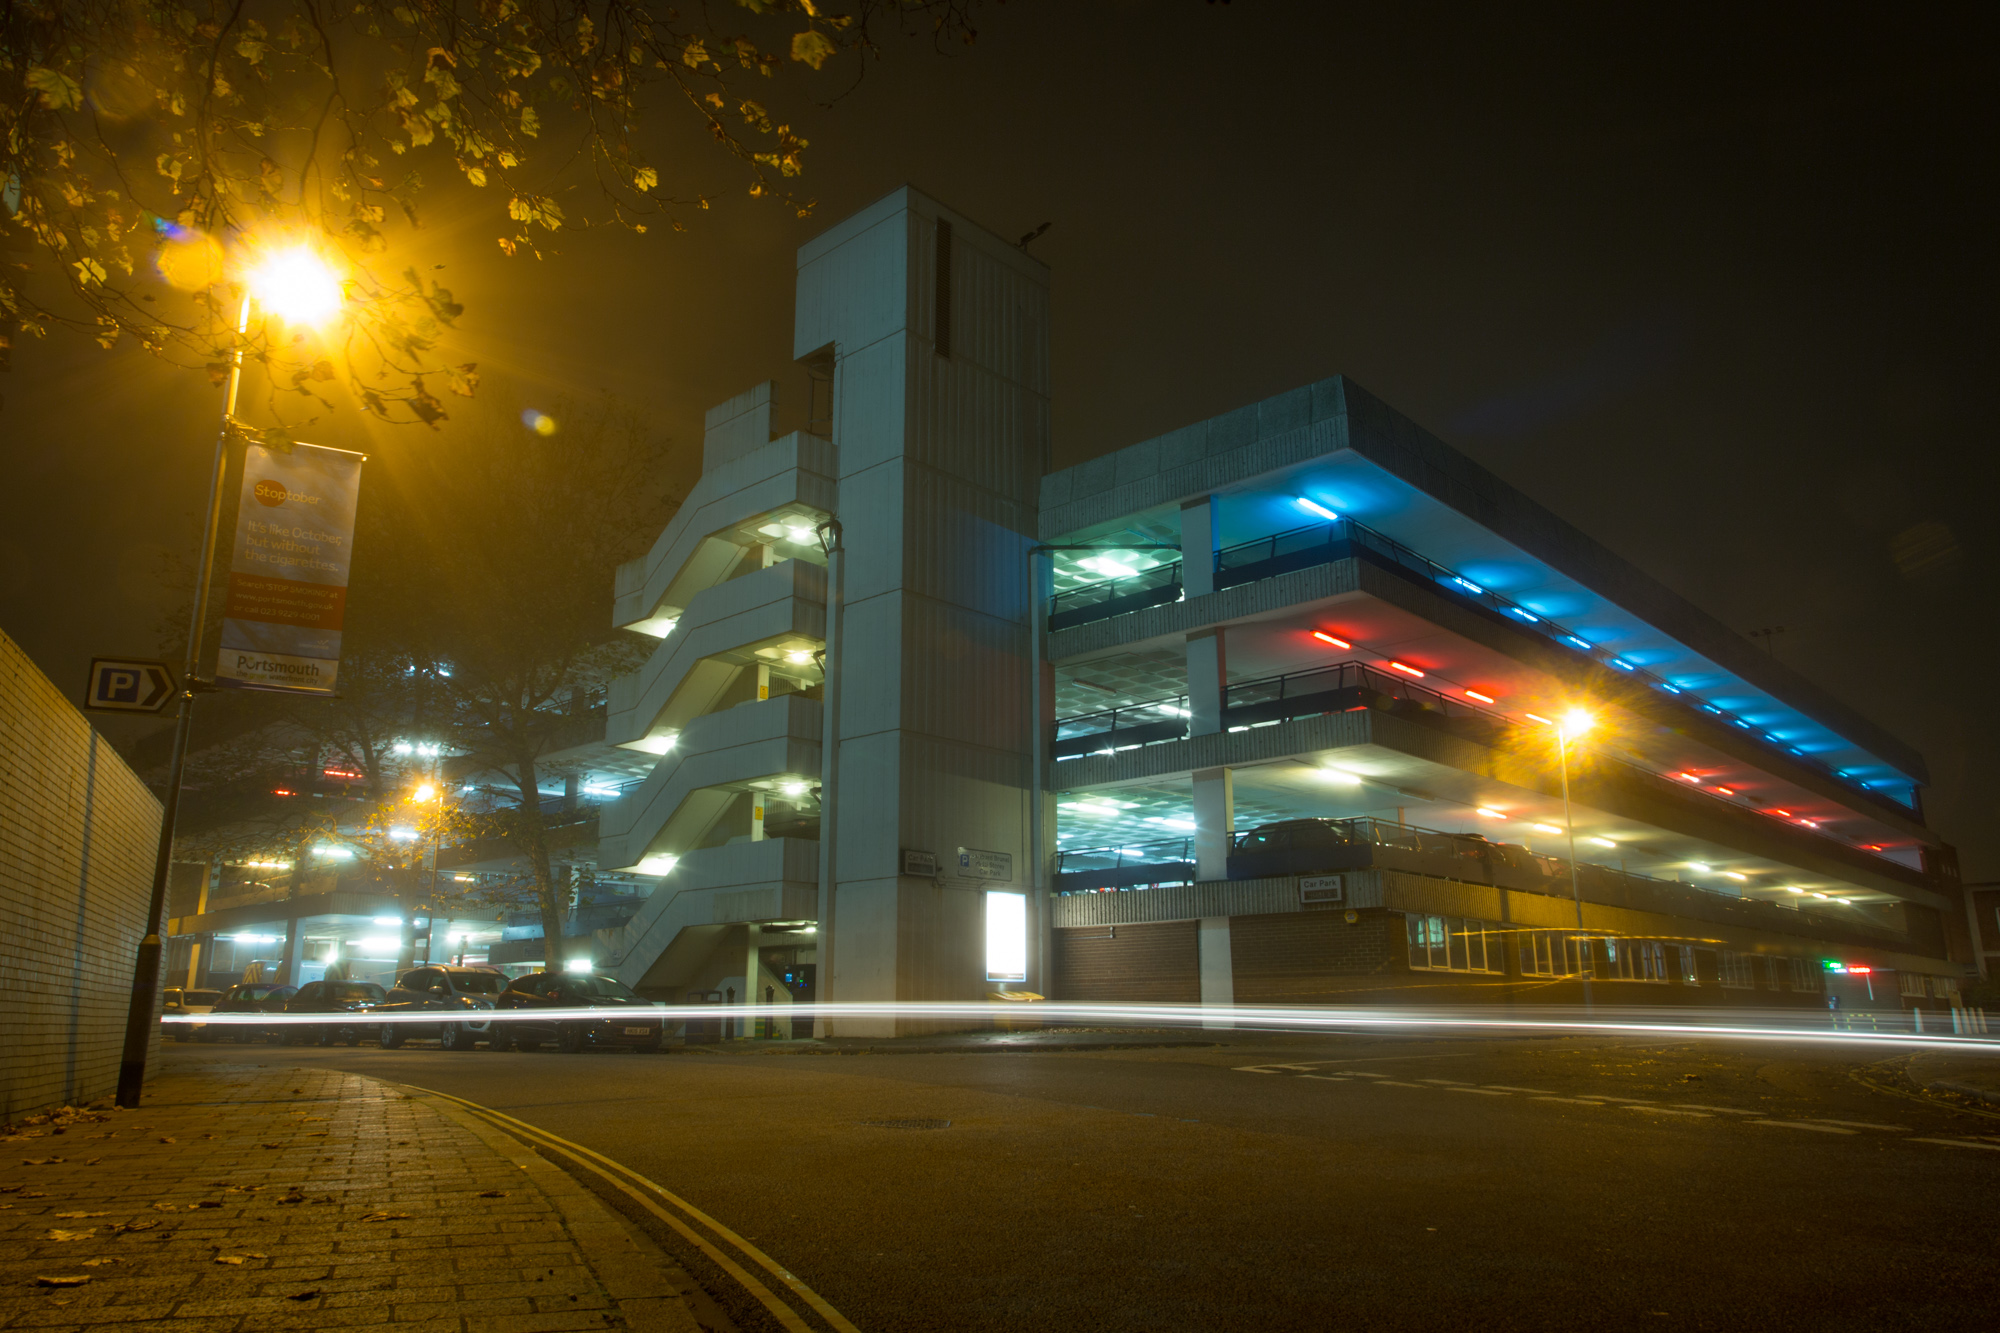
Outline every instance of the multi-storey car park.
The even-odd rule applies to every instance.
[[[1352,383],[1329,378],[1063,470],[1048,469],[1047,270],[1028,254],[905,188],[800,250],[795,349],[813,388],[807,428],[774,439],[771,385],[709,413],[702,479],[647,556],[618,571],[616,622],[659,640],[648,664],[611,690],[606,742],[652,760],[651,775],[602,814],[600,864],[661,878],[635,919],[599,940],[601,960],[650,993],[776,999],[978,1001],[996,994],[1223,1005],[1577,1000],[1588,976],[1597,1002],[1941,1008],[1977,956],[1951,849],[1925,826],[1921,756]]]

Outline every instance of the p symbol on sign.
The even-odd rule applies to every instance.
[[[96,658],[92,660],[85,696],[85,707],[106,711],[157,713],[177,692],[172,674],[163,663],[138,660]]]

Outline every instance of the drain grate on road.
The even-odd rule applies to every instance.
[[[861,1122],[862,1127],[904,1130],[936,1130],[950,1127],[952,1122],[947,1119],[915,1119],[891,1119],[869,1120]]]

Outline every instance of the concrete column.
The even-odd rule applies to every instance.
[[[748,923],[746,927],[745,981],[742,999],[745,1006],[761,1003],[763,982],[760,963],[761,927],[755,923]],[[746,1038],[762,1035],[767,1030],[764,1019],[745,1019],[741,1034]],[[761,819],[758,825],[758,833],[761,837]]]
[[[1224,629],[1217,627],[1189,634],[1186,640],[1186,653],[1191,737],[1221,732],[1227,673]]]
[[[1206,917],[1200,919],[1198,929],[1198,959],[1201,993],[1201,1004],[1205,1007],[1228,1007],[1234,1004],[1230,922],[1229,917]],[[1204,1019],[1204,1028],[1232,1028],[1233,1022],[1222,1019]]]
[[[1197,826],[1194,835],[1197,879],[1201,881],[1219,881],[1228,879],[1227,862],[1234,817],[1233,802],[1233,772],[1227,768],[1198,769],[1192,773],[1194,818]]]
[[[761,790],[754,789],[750,792],[751,802],[751,819],[750,840],[756,842],[765,840],[765,816],[767,793]]]
[[[211,893],[219,889],[222,870],[221,856],[217,855],[211,857],[203,878],[194,915],[198,917],[206,915]],[[201,965],[205,947],[212,941],[212,935],[202,934],[194,937],[190,952],[187,979],[185,985],[187,989],[201,988]]]
[[[770,665],[759,662],[755,668],[756,674],[757,700],[762,701],[770,699]]]
[[[1214,591],[1214,567],[1215,535],[1214,500],[1211,495],[1183,503],[1181,507],[1181,533],[1183,582],[1184,594],[1189,598],[1210,594]]]

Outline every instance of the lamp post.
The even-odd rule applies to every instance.
[[[163,951],[163,920],[195,694],[211,686],[197,678],[218,532],[221,493],[242,373],[244,339],[250,326],[254,301],[293,322],[316,323],[337,312],[343,295],[338,278],[311,249],[301,246],[265,254],[245,278],[221,422],[216,437],[182,678],[145,934],[137,952],[116,1095],[119,1107],[136,1108],[141,1098]]]
[[[1595,720],[1587,713],[1579,709],[1572,709],[1557,726],[1562,792],[1570,876],[1577,928],[1575,948],[1583,985],[1584,1006],[1588,1014],[1593,1008],[1592,983],[1593,960],[1587,959],[1576,852],[1568,767],[1568,753],[1571,740],[1590,729]]]

